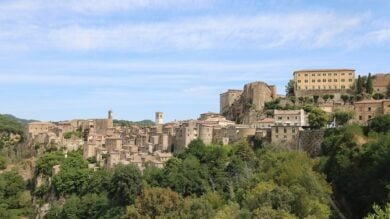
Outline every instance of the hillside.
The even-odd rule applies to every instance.
[[[0,114],[0,132],[15,133],[22,134],[24,129],[24,125],[29,121],[17,118],[11,115],[6,115]]]
[[[124,126],[128,126],[135,125],[143,127],[152,126],[155,124],[153,121],[149,120],[136,121],[120,120],[115,120],[113,121],[115,125]]]

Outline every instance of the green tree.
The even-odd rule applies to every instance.
[[[347,123],[349,120],[353,119],[354,115],[354,111],[336,111],[334,114],[335,119],[337,124],[339,125],[343,125]]]
[[[123,165],[119,164],[114,168],[113,173],[108,190],[109,191],[108,196],[118,204],[122,206],[133,204],[137,195],[139,195],[142,189],[142,178],[141,173],[138,167],[134,165]]]
[[[319,95],[313,95],[313,99],[315,104],[317,104],[318,103]]]
[[[294,91],[294,87],[295,83],[294,80],[290,80],[286,86],[286,96],[295,96]]]
[[[369,128],[374,131],[380,133],[388,133],[386,132],[390,131],[390,115],[381,115],[376,117],[371,120],[370,126]]]
[[[390,203],[386,203],[388,204],[383,208],[385,209],[381,209],[378,205],[374,205],[373,207],[374,213],[369,214],[367,217],[364,218],[369,219],[386,219],[390,218]]]
[[[6,167],[7,166],[6,159],[4,156],[0,155],[0,170],[4,170]]]
[[[356,84],[356,93],[358,94],[362,94],[364,90],[363,91],[364,87],[364,82],[363,82],[361,77],[359,74]]]
[[[385,97],[385,95],[381,93],[375,93],[372,97],[374,98],[372,99],[378,100],[386,98]]]
[[[322,98],[326,103],[330,97],[330,95],[326,94],[322,96]]]
[[[329,120],[328,114],[324,111],[318,108],[314,108],[309,115],[309,123],[312,128],[316,128],[317,129],[325,126]]]
[[[349,98],[349,96],[344,94],[342,94],[341,97],[342,101],[343,99],[344,105],[348,102]]]
[[[147,189],[144,189],[140,196],[136,200],[135,205],[141,215],[145,216],[149,216],[150,218],[169,217],[179,216],[179,211],[181,210],[183,203],[181,196],[177,193],[169,189],[161,188],[151,188]]]
[[[373,85],[371,73],[369,73],[369,74],[366,81],[366,85],[365,88],[366,86],[366,91],[368,94],[372,94],[373,92]]]

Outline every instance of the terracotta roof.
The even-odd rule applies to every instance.
[[[275,120],[272,118],[265,118],[258,121],[260,123],[273,123]]]

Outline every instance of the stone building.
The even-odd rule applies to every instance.
[[[299,131],[304,130],[299,126],[291,124],[275,124],[271,129],[271,142],[274,143],[286,145],[288,148],[293,149],[297,149],[298,142],[299,138]]]
[[[267,84],[261,81],[257,81],[245,85],[243,91],[235,90],[230,90],[220,95],[220,104],[221,114],[230,120],[243,124],[249,124],[253,121],[257,119],[257,112],[262,112],[264,108],[264,104],[277,98],[276,86]]]
[[[308,70],[298,70],[293,73],[294,77],[294,88],[295,96],[299,97],[315,95],[331,94],[335,95],[335,99],[340,99],[340,94],[347,93],[351,92],[351,88],[353,87],[355,78],[355,70],[351,69],[312,69]]]
[[[274,110],[274,124],[271,129],[271,142],[273,143],[282,144],[286,146],[291,149],[297,149],[298,144],[299,140],[299,132],[303,130],[303,127],[308,126],[308,117],[304,110],[300,109],[301,110]]]
[[[48,122],[32,122],[27,125],[28,138],[31,139],[35,138],[38,134],[44,134],[48,133],[54,129],[56,127],[55,124]]]
[[[373,85],[374,93],[381,93],[386,95],[390,87],[390,73],[386,74],[377,74],[373,75],[373,81],[372,79]]]
[[[304,110],[302,109],[298,110],[274,110],[274,122],[277,124],[288,124],[298,126],[308,126],[308,117]]]
[[[229,111],[229,109],[235,101],[236,101],[241,97],[242,91],[243,90],[239,90],[229,89],[229,90],[221,94],[220,95],[220,113],[222,114],[225,112]]]
[[[369,121],[379,115],[381,115],[390,114],[390,99],[386,99],[382,100],[365,100],[357,102],[355,102],[355,121],[362,125],[367,125]]]

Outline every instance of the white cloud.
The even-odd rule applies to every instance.
[[[52,46],[62,49],[71,50],[125,50],[141,52],[164,50],[192,50],[246,48],[268,48],[288,46],[292,44],[309,48],[314,47],[322,47],[334,44],[338,37],[346,34],[358,27],[361,22],[358,17],[329,14],[304,13],[295,13],[291,14],[273,14],[252,16],[205,17],[186,20],[161,22],[153,23],[132,23],[115,26],[95,27],[76,25],[67,26],[51,30],[47,37]]]

